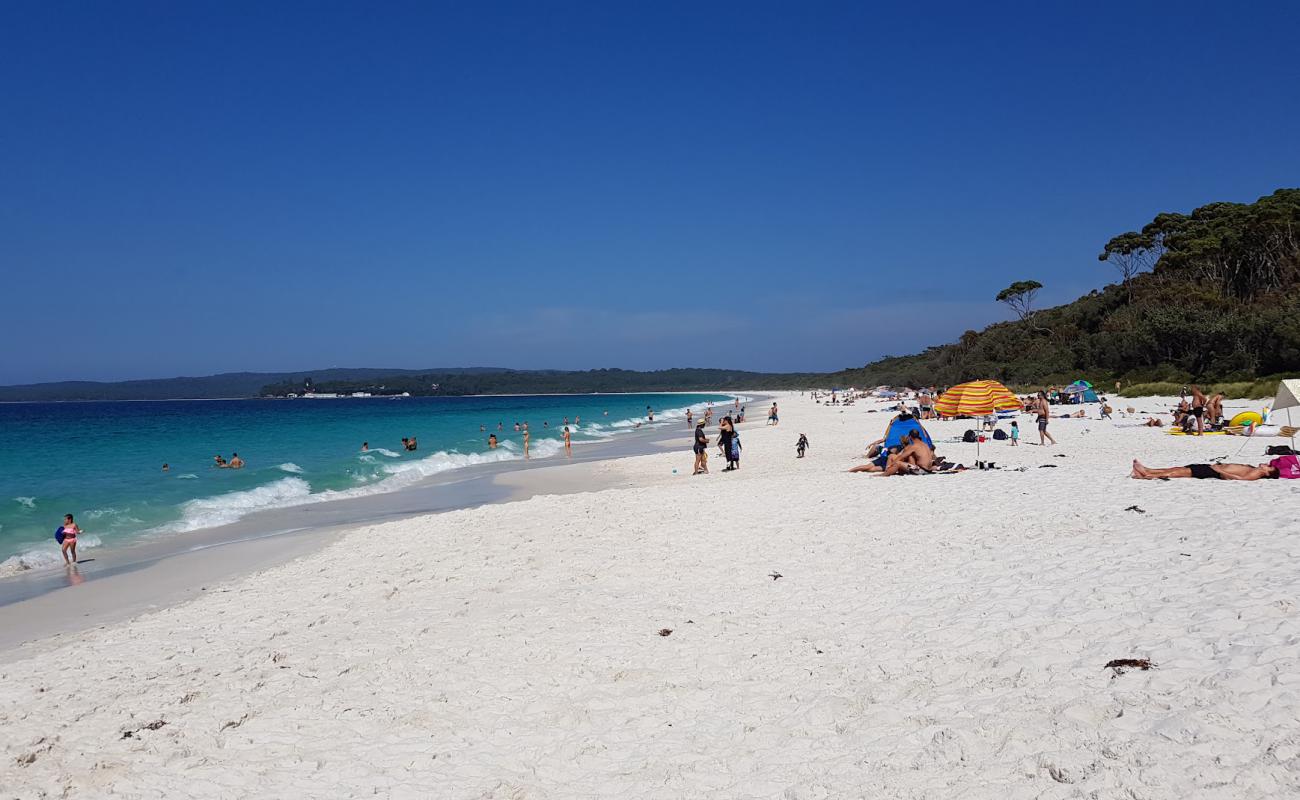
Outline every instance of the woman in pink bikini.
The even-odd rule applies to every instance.
[[[61,547],[61,551],[66,564],[71,565],[77,563],[77,555],[76,551],[77,541],[77,536],[80,530],[74,521],[73,514],[66,514],[62,528],[63,536]],[[69,551],[72,555],[69,559]]]

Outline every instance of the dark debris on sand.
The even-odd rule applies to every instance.
[[[1123,659],[1117,659],[1109,661],[1104,667],[1112,670],[1115,676],[1123,675],[1129,669],[1149,670],[1157,666],[1148,659],[1136,659],[1127,658]]]

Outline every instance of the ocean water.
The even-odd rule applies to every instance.
[[[513,424],[529,422],[532,459],[561,454],[563,420],[568,416],[575,446],[616,437],[646,425],[646,406],[655,409],[655,426],[681,426],[686,407],[731,403],[730,396],[701,394],[643,394],[448,398],[400,398],[0,404],[0,577],[62,564],[53,536],[65,513],[72,513],[85,533],[79,539],[79,556],[98,547],[128,544],[143,537],[172,536],[236,521],[252,511],[397,490],[429,477],[474,464],[522,459],[522,433],[515,433]],[[236,453],[248,464],[242,470],[216,469],[212,456]],[[416,436],[420,449],[407,453],[400,443],[403,436]],[[489,450],[487,434],[496,432],[502,446]]]

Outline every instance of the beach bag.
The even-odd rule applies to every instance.
[[[65,537],[64,530],[64,526],[59,526],[55,532],[55,537],[56,543],[61,545],[63,542]]]
[[[1282,479],[1300,479],[1300,460],[1294,455],[1284,455],[1270,461],[1270,465],[1277,469],[1279,474],[1278,477]]]
[[[996,429],[993,431],[992,438],[995,440],[1004,440],[1008,438],[1006,432],[1001,429]]]
[[[975,443],[978,439],[978,435],[976,431],[972,429],[968,429],[964,434],[961,440],[966,443]]]

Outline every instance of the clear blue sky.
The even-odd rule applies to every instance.
[[[717,366],[766,370],[831,370],[921,348],[1007,316],[992,296],[1016,278],[1040,279],[1045,303],[1065,302],[1114,278],[1095,256],[1109,236],[1141,226],[1155,214],[1219,200],[1247,201],[1300,181],[1300,6],[1290,3],[638,3],[28,2],[6,3],[0,31],[0,253],[7,330],[0,342],[0,383],[345,366],[551,368]]]

